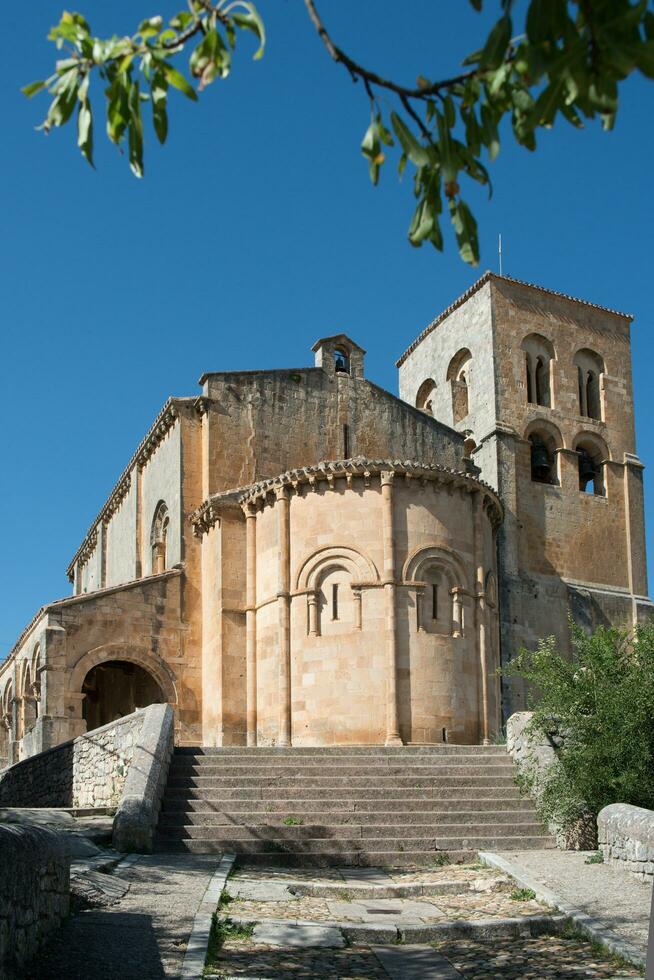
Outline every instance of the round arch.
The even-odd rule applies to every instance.
[[[528,441],[532,435],[546,436],[546,441],[550,443],[553,449],[557,449],[566,448],[565,443],[560,430],[554,423],[547,419],[541,418],[533,420],[526,428],[524,434],[524,439]]]
[[[572,446],[573,450],[578,451],[579,447],[592,447],[594,455],[601,457],[602,462],[611,459],[610,452],[606,443],[602,437],[596,433],[587,431],[580,431],[574,438]]]
[[[319,577],[324,574],[327,568],[342,567],[348,571],[352,577],[353,581],[379,581],[379,575],[373,562],[366,556],[347,546],[335,546],[322,549],[306,558],[301,566],[297,576],[296,584],[297,590],[306,590],[314,587]]]
[[[469,590],[469,580],[465,565],[457,554],[449,549],[441,547],[430,547],[420,549],[412,554],[405,563],[403,570],[403,581],[419,581],[421,577],[421,571],[428,565],[438,564],[453,572],[461,587]]]
[[[69,687],[70,693],[82,693],[82,689],[86,676],[94,667],[115,661],[119,661],[136,664],[148,672],[158,684],[168,703],[175,707],[178,700],[175,679],[174,675],[166,663],[159,657],[144,648],[136,648],[119,644],[108,644],[89,651],[78,659],[72,669]]]

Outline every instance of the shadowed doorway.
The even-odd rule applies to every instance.
[[[137,708],[145,707],[154,703],[164,703],[166,699],[158,683],[142,666],[126,661],[111,661],[93,667],[86,676],[82,689],[85,698],[83,702],[83,716],[86,721],[88,731],[102,726],[131,713]]]

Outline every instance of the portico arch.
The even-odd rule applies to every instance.
[[[90,651],[79,658],[72,670],[69,686],[70,694],[81,694],[89,692],[84,690],[85,683],[94,668],[119,664],[141,669],[147,677],[137,675],[134,680],[139,682],[137,689],[147,701],[148,689],[152,695],[151,703],[168,702],[175,708],[178,700],[174,675],[162,659],[148,650],[130,647],[119,644],[109,644]],[[122,676],[117,673],[113,675],[114,680],[120,680],[123,688],[129,687],[125,682],[125,669],[121,666]],[[129,710],[123,710],[130,705],[122,704],[115,706],[118,714],[129,714]],[[111,682],[112,675],[108,672],[102,680]],[[146,706],[145,704],[133,704],[130,710]],[[148,688],[146,678],[150,678],[155,686]],[[99,677],[95,677],[96,685]],[[89,722],[93,719],[87,718]]]

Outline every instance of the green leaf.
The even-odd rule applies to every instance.
[[[161,29],[163,21],[161,16],[154,16],[141,22],[138,29],[138,33],[144,38],[155,36]]]
[[[567,19],[567,5],[566,0],[531,0],[526,17],[526,30],[530,43],[539,44],[545,41],[552,40],[561,35],[565,28]]]
[[[47,130],[53,126],[59,127],[65,124],[71,116],[75,105],[79,80],[79,73],[75,70],[62,77],[57,84],[58,94],[51,104],[44,126]]]
[[[153,125],[157,136],[161,144],[165,143],[167,136],[168,128],[167,105],[167,95],[168,85],[162,72],[157,70],[152,78],[151,88],[153,119]]]
[[[393,129],[403,150],[409,159],[418,167],[424,166],[430,164],[430,157],[427,149],[416,139],[414,135],[401,118],[395,112],[391,112],[391,121]]]
[[[143,177],[143,132],[141,112],[141,102],[138,82],[134,82],[131,86],[129,94],[129,120],[128,139],[130,168],[136,177]]]
[[[47,85],[47,81],[37,81],[24,86],[20,90],[26,97],[31,98],[40,91],[42,91]]]
[[[117,75],[111,85],[105,92],[108,99],[107,112],[107,133],[110,140],[116,144],[120,143],[129,121],[129,94],[131,83],[127,76]]]
[[[464,201],[451,199],[449,205],[452,224],[454,228],[461,258],[468,264],[477,266],[479,259],[479,248],[477,226],[476,221],[467,205]]]
[[[429,238],[432,233],[434,225],[434,214],[426,198],[422,198],[418,204],[414,213],[408,232],[408,237],[411,244],[415,247],[419,247],[425,239]]]
[[[247,9],[246,13],[239,12],[232,14],[233,21],[242,29],[247,29],[253,32],[259,39],[260,45],[254,56],[254,61],[263,57],[266,41],[265,26],[260,16],[253,3],[245,3],[244,5]]]
[[[489,153],[489,157],[492,162],[497,156],[500,149],[500,144],[496,119],[492,109],[485,103],[481,108],[481,135],[482,141],[487,148]]]
[[[170,26],[176,30],[184,30],[196,17],[188,11],[181,11],[170,20]]]
[[[83,155],[90,165],[94,167],[93,160],[93,134],[92,113],[89,100],[85,98],[80,104],[78,114],[78,138],[77,143]]]
[[[470,0],[470,2],[474,9],[478,12],[480,12],[482,8],[482,0]]]
[[[505,15],[495,24],[490,33],[484,47],[480,63],[482,69],[497,69],[503,61],[509,44],[511,39],[512,23],[511,18]]]
[[[535,118],[539,125],[550,127],[553,123],[558,109],[565,105],[565,100],[563,96],[564,78],[560,76],[552,81],[542,92],[536,102],[533,110]]]
[[[186,78],[180,72],[167,62],[161,62],[162,68],[168,83],[185,94],[190,100],[197,101],[198,97],[196,92]]]

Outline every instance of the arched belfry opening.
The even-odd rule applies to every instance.
[[[88,670],[82,686],[82,692],[85,696],[82,708],[83,716],[87,724],[87,730],[95,729],[132,713],[135,709],[145,707],[154,703],[163,703],[167,700],[160,686],[153,676],[143,667],[133,662],[116,660],[99,664]]]

